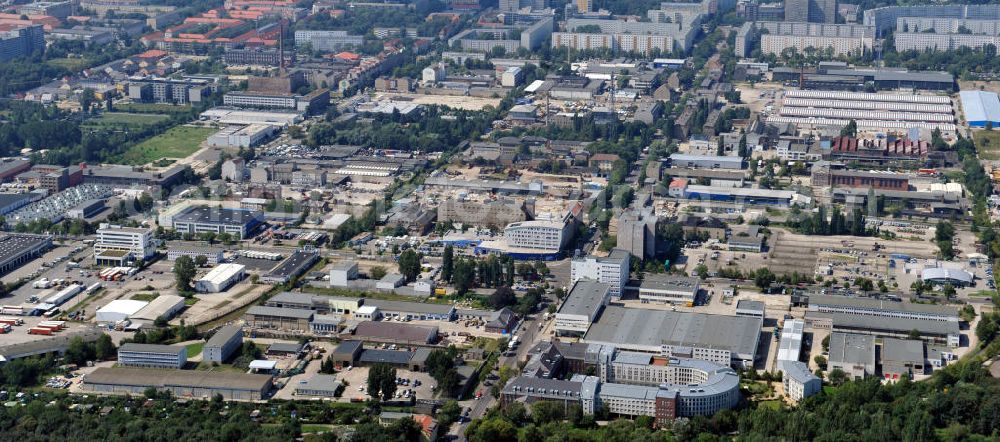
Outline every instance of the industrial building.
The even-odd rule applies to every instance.
[[[356,261],[342,261],[332,266],[330,272],[330,285],[333,287],[348,287],[348,281],[357,279],[358,275],[358,265]]]
[[[0,237],[0,275],[6,274],[33,260],[49,249],[52,245],[52,237],[45,235],[17,234],[2,234]]]
[[[881,374],[886,381],[898,381],[901,376],[905,375],[912,379],[915,374],[924,374],[927,367],[924,342],[917,340],[889,338],[884,338],[879,346],[878,356]]]
[[[363,302],[365,306],[369,306],[378,307],[379,316],[390,319],[419,320],[430,320],[451,321],[455,319],[455,306],[450,304],[435,304],[416,302],[386,300],[366,298]]]
[[[204,344],[202,352],[203,357],[203,361],[223,363],[235,352],[241,348],[243,335],[242,328],[238,325],[228,325],[221,328]]]
[[[722,156],[696,155],[675,153],[670,155],[670,161],[671,167],[690,168],[717,169],[740,170],[744,168],[744,163],[742,158],[737,156]]]
[[[637,287],[638,296],[641,301],[646,302],[668,303],[677,305],[694,306],[697,300],[701,282],[698,278],[665,274],[647,274]]]
[[[828,365],[829,370],[839,369],[843,371],[852,379],[861,379],[876,374],[876,363],[875,340],[873,336],[848,333],[841,333],[835,332],[830,335]]]
[[[171,217],[172,228],[181,233],[199,234],[205,232],[218,234],[228,233],[238,240],[247,238],[254,229],[263,222],[263,214],[258,211],[202,206],[192,206]]]
[[[973,285],[973,280],[974,276],[970,273],[964,270],[951,268],[940,268],[925,268],[921,273],[921,280],[938,285],[950,284],[956,287],[965,287]]]
[[[314,264],[319,260],[319,254],[313,250],[300,249],[295,251],[287,258],[261,277],[260,281],[271,284],[283,284],[288,282],[304,273]]]
[[[160,294],[141,309],[128,317],[132,320],[145,321],[150,324],[161,318],[168,321],[186,307],[184,298],[176,295]]]
[[[752,367],[757,355],[757,348],[762,322],[760,318],[718,315],[673,311],[651,310],[608,306],[583,337],[582,342],[616,346],[622,349],[662,354],[673,357],[698,359],[738,367]]]
[[[310,329],[309,324],[313,317],[313,312],[308,310],[284,308],[261,306],[253,306],[248,310],[244,316],[245,323],[249,328],[270,329],[305,332]]]
[[[82,328],[76,327],[54,336],[50,336],[24,342],[0,345],[0,365],[18,359],[49,354],[60,355],[64,353],[73,339],[78,337],[87,343],[95,341],[105,334],[97,328],[87,327]]]
[[[577,258],[571,261],[571,284],[585,278],[608,284],[610,288],[611,300],[619,299],[622,295],[629,276],[631,254],[623,249],[616,248],[606,257],[589,256]]]
[[[428,345],[437,342],[438,332],[438,326],[419,326],[406,323],[374,321],[362,321],[349,332],[349,339],[374,342],[410,345]]]
[[[951,109],[951,101],[947,96],[892,93],[874,93],[834,91],[792,90],[785,93],[782,106],[777,115],[768,116],[768,123],[794,123],[799,125],[842,127],[852,120],[857,123],[859,131],[871,131],[882,132],[888,129],[894,129],[898,132],[906,132],[912,128],[939,129],[944,132],[955,132],[955,118]],[[878,110],[885,107],[892,110]]]
[[[828,313],[842,313],[865,316],[877,317],[911,319],[922,319],[940,321],[959,322],[959,317],[956,308],[942,305],[911,303],[913,302],[900,302],[881,299],[865,298],[816,294],[809,294],[808,299],[808,311],[812,311]]]
[[[181,256],[187,256],[194,260],[199,256],[204,256],[208,265],[215,265],[223,262],[224,258],[223,250],[214,248],[197,247],[179,244],[171,244],[167,254],[168,261],[174,261]]]
[[[124,321],[141,310],[149,304],[145,301],[126,299],[118,299],[110,302],[96,311],[95,320],[100,323],[104,323],[113,324],[119,321]]]
[[[582,336],[590,327],[611,299],[610,284],[587,279],[582,279],[575,281],[566,298],[555,315],[555,329],[557,336]]]
[[[149,344],[127,343],[118,348],[118,364],[122,366],[133,367],[158,368],[166,368],[179,369],[183,368],[187,361],[187,350],[185,346],[180,346]]]
[[[693,185],[686,185],[681,194],[684,199],[722,202],[743,205],[778,206],[787,207],[808,201],[808,197],[801,196],[793,191],[787,190],[740,188]]]
[[[147,260],[153,257],[156,253],[152,229],[131,227],[124,227],[117,225],[112,225],[104,223],[98,229],[94,244],[94,254],[95,260],[99,265],[118,266],[124,266],[139,260]]]
[[[273,388],[272,376],[266,375],[211,371],[183,370],[156,370],[136,368],[100,368],[83,376],[81,387],[83,391],[98,394],[124,394],[140,396],[149,388],[172,394],[176,398],[202,399],[207,400],[220,394],[225,400],[248,401],[257,401],[266,399]]]
[[[983,91],[961,91],[959,95],[966,121],[970,127],[984,127],[988,124],[995,128],[1000,127],[1000,99],[996,93]]]
[[[207,140],[208,145],[222,147],[241,147],[245,148],[254,147],[270,139],[278,130],[277,126],[259,124],[242,127],[236,126],[227,127],[212,135]]]
[[[763,320],[765,316],[765,303],[758,301],[742,299],[737,302],[736,312],[736,316],[742,316],[756,318]]]
[[[785,319],[781,332],[777,357],[777,364],[778,370],[784,372],[786,364],[798,362],[801,354],[804,331],[805,325],[804,321],[796,319]]]
[[[196,291],[203,293],[216,293],[225,291],[234,284],[245,278],[245,266],[239,264],[229,263],[224,263],[218,265],[210,271],[202,278],[196,281],[194,286]]]
[[[305,397],[336,398],[344,387],[343,381],[338,380],[335,375],[316,374],[310,378],[300,381],[295,387],[294,394],[298,397]]]

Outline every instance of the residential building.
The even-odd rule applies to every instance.
[[[222,363],[228,360],[230,356],[241,348],[243,335],[242,328],[238,325],[228,325],[219,329],[205,344],[202,351],[202,361]]]
[[[738,30],[736,48],[737,56],[746,57],[750,55],[759,40],[761,53],[779,55],[788,48],[793,48],[799,53],[804,53],[807,47],[820,51],[832,50],[834,55],[855,55],[869,53],[874,46],[875,36],[874,27],[851,24],[835,24],[782,21],[759,21],[745,24]]]
[[[275,49],[255,48],[245,48],[243,49],[226,49],[223,54],[223,61],[228,65],[247,65],[277,67],[280,63],[280,51]]]
[[[0,26],[0,62],[9,62],[16,59],[28,57],[34,54],[44,51],[45,46],[43,25],[12,25],[4,24]]]
[[[122,366],[134,367],[157,368],[170,368],[179,369],[183,368],[187,361],[187,350],[184,346],[126,343],[121,346],[118,350],[118,364]]]
[[[301,47],[308,44],[313,50],[323,52],[333,52],[358,47],[364,44],[364,37],[359,35],[349,35],[347,31],[337,30],[326,31],[314,30],[297,30],[294,35],[296,47]]]
[[[558,336],[582,336],[601,313],[610,300],[610,284],[584,279],[580,279],[574,283],[569,293],[557,312],[555,316],[555,331]]]
[[[838,4],[837,0],[784,0],[784,21],[796,22],[835,23],[838,11]]]
[[[850,333],[835,332],[830,334],[828,365],[829,370],[839,369],[843,371],[852,379],[859,379],[876,374],[876,364],[875,340],[873,336]]]
[[[589,256],[573,259],[571,263],[571,284],[585,278],[610,285],[611,299],[615,300],[621,297],[629,277],[631,255],[623,249],[616,248],[606,257]]]
[[[130,100],[141,102],[171,103],[180,104],[199,103],[210,95],[218,86],[203,78],[185,78],[179,79],[148,76],[146,77],[131,77],[128,82],[127,89],[127,95]]]

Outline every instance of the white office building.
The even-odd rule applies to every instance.
[[[608,257],[589,256],[572,260],[571,265],[571,283],[585,278],[609,284],[612,299],[619,299],[629,278],[630,260],[630,255],[627,251],[615,248]]]
[[[334,265],[331,269],[329,274],[331,287],[348,287],[348,281],[358,278],[358,266],[356,261],[344,261]]]
[[[96,235],[94,246],[95,260],[107,256],[118,256],[125,255],[123,261],[131,261],[141,259],[149,259],[155,255],[155,245],[153,241],[153,233],[151,229],[143,228],[124,227],[110,224],[101,224]]]
[[[225,361],[242,346],[243,333],[241,327],[237,325],[229,325],[221,328],[209,339],[203,347],[203,360],[209,362],[216,362],[221,363]]]
[[[245,277],[245,266],[239,264],[225,263],[217,266],[202,278],[195,282],[195,290],[202,293],[215,293],[225,291],[231,286]]]
[[[508,246],[513,247],[554,251],[561,250],[563,246],[569,239],[569,224],[563,221],[533,220],[508,224],[504,231],[504,236]]]
[[[700,282],[699,278],[661,274],[647,274],[638,287],[639,299],[644,302],[652,302],[691,306],[695,303],[700,287]]]
[[[187,351],[185,346],[179,346],[148,344],[126,343],[119,348],[118,353],[118,364],[122,366],[133,367],[158,368],[167,368],[178,369],[183,368],[187,361]]]
[[[819,392],[822,388],[822,381],[810,371],[804,362],[785,362],[779,365],[783,373],[782,381],[784,386],[785,394],[793,400],[800,401]]]

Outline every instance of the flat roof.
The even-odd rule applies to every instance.
[[[317,374],[308,379],[299,381],[295,388],[297,394],[301,394],[300,391],[323,391],[336,392],[342,385],[342,381],[338,380],[335,375],[323,374]]]
[[[247,314],[263,316],[267,316],[282,317],[300,319],[310,319],[313,315],[312,310],[284,308],[261,306],[257,305],[250,308],[247,312]]]
[[[747,310],[761,312],[765,312],[765,303],[761,301],[749,300],[744,299],[737,302],[737,310]]]
[[[405,351],[400,351],[373,349],[365,349],[359,357],[359,362],[370,363],[383,363],[396,364],[400,365],[409,363],[413,356],[413,352]]]
[[[844,363],[855,365],[863,364],[869,366],[875,366],[875,352],[874,337],[870,335],[866,335],[850,333],[835,332],[830,335],[829,350],[829,362]]]
[[[688,312],[639,309],[610,306],[605,308],[604,313],[591,326],[583,338],[585,342],[612,344],[622,348],[640,348],[646,350],[664,345],[685,346],[728,350],[742,357],[755,355],[762,324],[762,318],[739,316],[716,315]]]
[[[595,314],[601,307],[610,292],[610,284],[585,279],[581,279],[574,284],[566,299],[558,311],[556,315],[581,315],[590,317]]]
[[[11,205],[15,204],[32,197],[32,194],[28,193],[0,193],[0,208],[7,207]]]
[[[118,299],[110,302],[106,305],[98,309],[96,313],[118,313],[130,316],[137,313],[149,304],[149,302],[139,300],[123,299]]]
[[[238,334],[242,336],[242,328],[238,325],[228,325],[219,329],[205,344],[203,348],[209,348],[218,347],[220,348],[236,335]]]
[[[134,352],[157,353],[164,353],[177,354],[185,350],[185,346],[164,345],[156,344],[126,343],[119,348],[119,351]]]
[[[51,237],[39,235],[19,234],[5,234],[0,236],[0,264],[20,256],[28,251],[45,243],[51,241]]]
[[[647,274],[641,282],[640,287],[640,291],[644,290],[665,291],[677,291],[694,293],[698,291],[700,284],[699,278],[664,274]]]
[[[90,373],[83,376],[83,383],[88,384],[119,385],[125,386],[180,387],[188,387],[211,388],[253,391],[265,391],[270,387],[272,380],[271,376],[254,374],[214,371],[184,370],[169,370],[134,368],[111,368],[101,367]]]
[[[284,278],[288,278],[301,273],[318,257],[318,252],[309,252],[297,250],[267,274]]]
[[[204,224],[219,224],[235,226],[243,226],[262,214],[260,211],[202,206],[192,206],[174,217],[173,222],[186,222]]]
[[[101,330],[91,327],[84,328],[71,328],[62,334],[35,340],[19,343],[9,344],[0,346],[0,362],[5,362],[19,358],[40,354],[54,352],[60,352],[65,350],[72,339],[76,337],[80,337],[86,342],[92,342],[97,340],[100,336],[104,334]]]
[[[970,122],[983,121],[987,121],[996,122],[1000,121],[1000,100],[997,93],[981,91],[960,91],[960,97],[966,120]]]
[[[346,340],[340,343],[333,351],[332,354],[347,355],[353,354],[357,349],[362,347],[362,341]]]
[[[400,323],[384,322],[366,321],[360,323],[356,326],[354,335],[358,338],[387,339],[410,342],[429,342],[433,340],[438,331],[437,327],[427,327]]]
[[[182,296],[161,294],[147,304],[147,305],[131,316],[134,319],[139,319],[154,320],[172,310],[178,310],[183,307],[185,300]]]
[[[907,302],[901,302],[879,299],[817,294],[810,294],[808,297],[810,306],[834,306],[867,309],[875,309],[893,311],[932,314],[936,315],[957,317],[957,310],[953,307],[942,305],[922,304]]]
[[[200,281],[206,281],[211,283],[220,284],[231,278],[235,275],[245,270],[245,266],[243,265],[232,263],[223,263],[218,265],[206,274]]]
[[[870,316],[844,313],[828,312],[815,312],[811,311],[806,314],[807,319],[814,318],[831,319],[834,329],[864,330],[871,332],[888,332],[900,334],[905,334],[914,330],[926,335],[943,336],[956,335],[960,334],[960,325],[958,321],[912,318],[901,318],[881,316]]]
[[[392,311],[423,314],[449,314],[454,309],[454,305],[448,304],[438,304],[424,303],[405,301],[397,301],[376,299],[364,298],[364,306],[373,306],[377,307],[382,311]]]
[[[890,362],[911,362],[923,365],[925,359],[924,354],[924,342],[919,340],[914,340],[891,338],[884,338],[882,341],[880,356],[883,363]]]
[[[267,352],[297,353],[301,352],[304,346],[304,345],[299,343],[283,342],[274,342],[268,346]]]

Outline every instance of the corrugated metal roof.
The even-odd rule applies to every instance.
[[[996,122],[1000,122],[1000,99],[996,93],[980,91],[961,91],[960,96],[966,121],[973,122],[982,122],[987,121]]]

